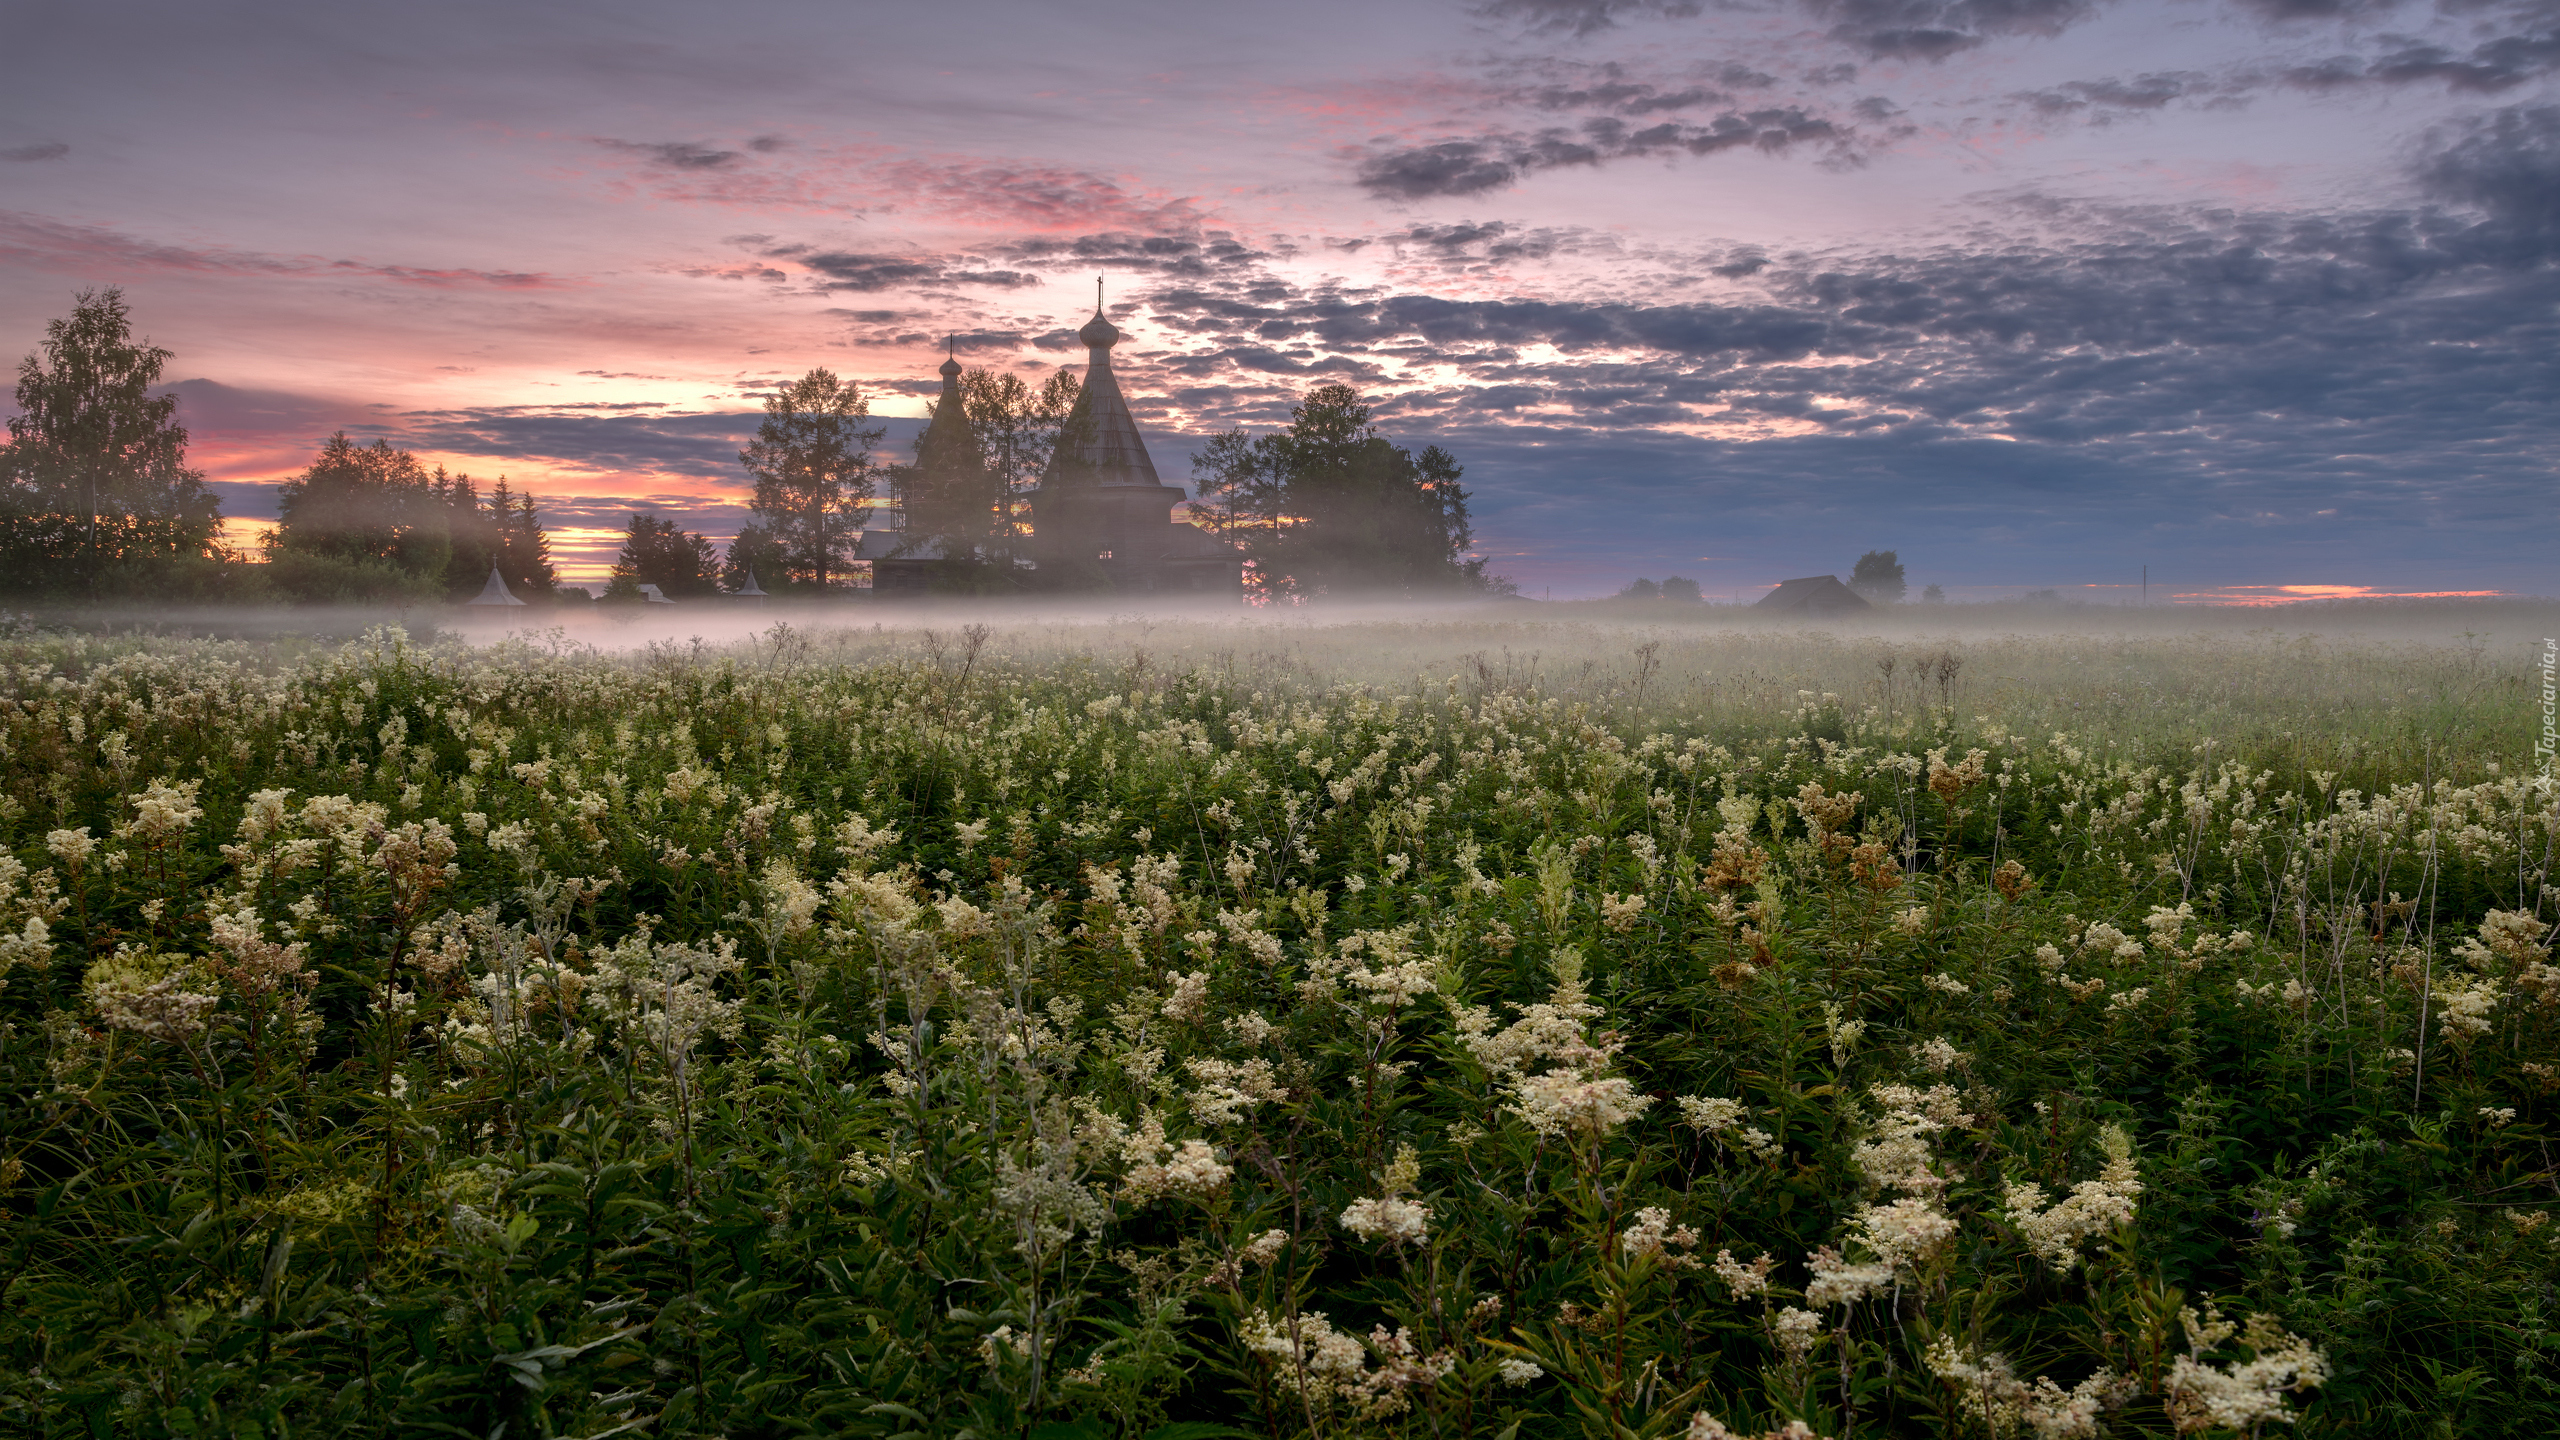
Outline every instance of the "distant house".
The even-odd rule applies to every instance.
[[[870,511],[853,558],[871,562],[875,596],[929,594],[946,554],[941,539],[929,536],[911,537],[906,533],[902,505]],[[884,522],[875,526],[868,523],[873,519]]]
[[[1825,616],[1870,610],[1868,602],[1831,574],[1785,580],[1756,603],[1754,608],[1786,614]]]

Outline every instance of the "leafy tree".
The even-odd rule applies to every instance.
[[[1436,445],[1414,454],[1387,441],[1370,422],[1370,409],[1350,387],[1331,383],[1310,391],[1293,410],[1290,429],[1253,439],[1238,431],[1215,437],[1193,462],[1199,497],[1192,506],[1193,519],[1246,547],[1255,584],[1269,594],[1297,597],[1382,591],[1414,594],[1495,587],[1483,574],[1483,561],[1461,559],[1472,540],[1461,466]]]
[[[966,373],[960,379],[968,416],[979,440],[987,472],[1002,487],[1008,503],[1007,521],[1018,529],[1022,518],[1021,493],[1039,484],[1080,388],[1076,368],[1061,366],[1036,388],[1014,375],[979,370]]]
[[[823,367],[815,369],[766,398],[764,418],[753,441],[738,457],[756,481],[751,508],[779,542],[786,576],[823,590],[848,568],[874,484],[875,464],[869,449],[884,437],[885,428],[865,425],[869,403],[855,382],[841,380]]]
[[[23,358],[15,397],[21,413],[8,422],[10,441],[0,452],[0,562],[16,583],[43,590],[96,589],[109,571],[207,556],[220,525],[219,500],[183,461],[188,432],[176,420],[177,397],[152,393],[172,352],[134,339],[121,290],[80,291],[70,317],[49,322],[41,349]]]
[[[1695,580],[1682,577],[1668,577],[1661,582],[1661,597],[1666,600],[1688,603],[1700,603],[1702,599],[1700,588]]]
[[[316,601],[427,600],[444,598],[452,550],[444,497],[437,495],[433,478],[412,454],[379,439],[361,446],[340,431],[325,442],[313,463],[278,490],[279,524],[265,538],[278,581],[297,598]]]
[[[1890,604],[1899,602],[1907,591],[1904,568],[1893,550],[1868,551],[1856,561],[1848,587],[1872,603]]]
[[[548,596],[557,582],[537,504],[532,496],[513,493],[502,476],[484,502],[469,476],[428,471],[412,454],[381,439],[361,446],[340,432],[324,443],[313,463],[279,489],[279,523],[266,539],[276,579],[293,597],[316,601],[468,599],[484,585],[492,565],[519,599]]]
[[[1620,592],[1619,598],[1642,600],[1654,600],[1661,597],[1661,587],[1650,579],[1639,577],[1633,581]]]
[[[1940,604],[1945,603],[1946,597],[1942,587],[1936,584],[1931,584],[1922,591],[1921,601],[1925,604]]]
[[[714,545],[700,534],[686,533],[676,522],[643,512],[630,515],[625,541],[612,571],[608,596],[637,595],[640,584],[655,584],[669,599],[714,594],[719,584],[720,558]]]

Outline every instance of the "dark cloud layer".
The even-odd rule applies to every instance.
[[[1981,239],[1914,253],[1732,254],[1691,264],[1748,290],[1680,302],[1448,297],[1339,286],[1285,287],[1251,265],[1201,283],[1167,279],[1147,297],[1152,321],[1179,334],[1183,355],[1161,363],[1178,405],[1262,425],[1283,423],[1291,394],[1316,380],[1378,376],[1415,363],[1452,367],[1464,382],[1402,391],[1379,408],[1392,429],[1452,445],[1475,464],[1489,534],[1556,536],[1587,522],[1595,548],[1636,496],[1780,536],[1819,513],[1892,517],[1913,530],[2004,526],[2087,557],[2138,533],[2193,553],[2334,554],[2341,543],[2432,533],[2431,546],[2557,531],[2548,480],[2560,453],[2560,155],[2560,109],[2515,107],[2446,130],[2410,170],[2431,204],[2296,214],[2085,203],[2021,194],[2004,203],[2011,240]],[[1381,239],[1426,250],[1496,244],[1506,227],[1483,222],[1397,231]],[[1762,439],[1691,440],[1668,428],[1704,419],[1766,431]],[[1963,479],[1983,465],[2013,480],[1986,487]]]
[[[2015,36],[2051,37],[2094,14],[2099,7],[2090,0],[1806,0],[1806,8],[1831,23],[1830,37],[1873,59],[1914,59],[1936,61],[2000,38]]]
[[[1639,18],[1692,18],[1705,8],[1701,0],[1488,0],[1476,7],[1476,13],[1492,19],[1515,23],[1531,34],[1587,37],[1615,27],[1625,20]]]
[[[941,288],[961,286],[1013,289],[1039,285],[1042,277],[1024,270],[988,268],[981,257],[936,256],[919,253],[886,254],[774,241],[769,235],[730,237],[763,260],[793,264],[811,277],[820,292],[870,293],[898,289]],[[790,278],[786,272],[767,266],[746,269],[701,271],[727,278],[752,278],[780,282]]]
[[[743,158],[740,152],[716,149],[698,142],[636,142],[605,138],[594,142],[601,147],[622,153],[640,156],[655,164],[678,170],[714,170],[729,167]]]
[[[2282,77],[2290,85],[2312,90],[2438,82],[2455,91],[2497,95],[2560,69],[2560,18],[2553,18],[2537,31],[2499,36],[2464,49],[2393,37],[2374,53],[2342,55],[2284,71]]]
[[[2485,253],[2501,255],[2511,264],[2528,265],[2560,259],[2560,107],[2508,109],[2464,122],[2440,137],[2443,144],[2416,167],[2417,178],[2432,194],[2478,211],[2484,218],[2466,239]]]
[[[664,413],[651,406],[631,413],[579,413],[554,407],[509,406],[408,413],[382,420],[381,427],[409,446],[465,455],[538,458],[591,469],[721,479],[737,478],[737,451],[752,435],[758,419],[753,412]]]
[[[1537,171],[1654,156],[1703,156],[1740,148],[1775,153],[1806,144],[1827,144],[1833,156],[1847,157],[1847,129],[1795,105],[1724,112],[1699,125],[1669,120],[1639,127],[1613,116],[1594,116],[1573,127],[1553,127],[1532,133],[1500,132],[1414,145],[1375,145],[1359,164],[1356,182],[1376,197],[1399,200],[1471,196],[1506,187]]]
[[[1938,60],[1997,38],[2016,36],[2050,37],[2093,15],[2100,7],[2096,0],[1792,0],[1797,6],[1828,27],[1830,37],[1871,58]],[[1479,15],[1516,24],[1529,33],[1587,38],[1635,19],[1684,19],[1698,17],[1707,7],[1702,0],[1490,0],[1475,7]],[[2339,4],[2342,0],[2254,0],[2265,5]]]
[[[598,405],[578,408],[521,406],[411,412],[383,418],[372,428],[406,446],[455,454],[528,459],[595,471],[680,477],[739,485],[747,483],[736,456],[753,435],[761,417],[758,411],[667,413],[658,407]],[[883,417],[876,422],[888,432],[887,449],[903,452],[923,422],[904,417]]]

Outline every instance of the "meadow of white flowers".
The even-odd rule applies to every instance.
[[[1468,623],[1247,627],[1138,621],[1113,629],[771,631],[730,645],[266,643],[22,633],[0,641],[0,1426],[25,1435],[827,1435],[1192,1440],[1221,1436],[1608,1437],[2547,1434],[2555,1423],[2552,1094],[2560,1089],[2560,972],[2550,963],[2560,788],[2534,773],[2520,676],[2480,647],[2252,634],[1894,638]]]

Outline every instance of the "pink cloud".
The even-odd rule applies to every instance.
[[[856,216],[896,214],[1014,232],[1056,232],[1111,229],[1163,232],[1192,228],[1207,218],[1189,196],[1131,190],[1118,180],[1081,169],[1023,160],[955,155],[904,155],[879,147],[809,147],[758,153],[599,139],[592,142],[612,157],[605,163],[608,190],[621,195],[753,211],[785,209]]]
[[[422,286],[484,285],[510,289],[560,289],[571,282],[542,273],[410,267],[312,255],[283,255],[213,246],[189,246],[151,241],[103,227],[63,221],[19,211],[0,211],[0,259],[50,270],[96,275],[102,268],[114,276],[179,273],[225,276],[363,276]]]

